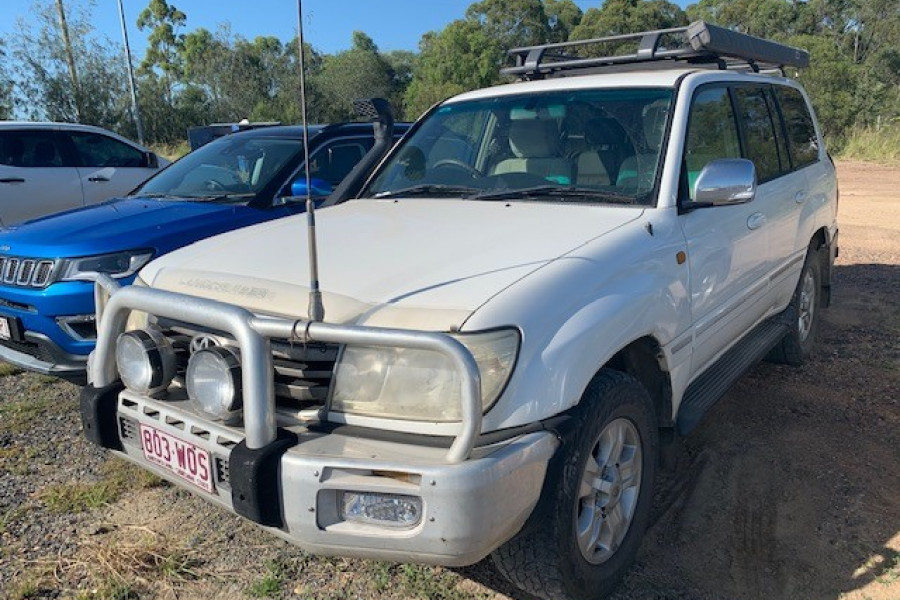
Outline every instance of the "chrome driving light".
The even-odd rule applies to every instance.
[[[239,357],[231,350],[220,345],[196,351],[190,358],[185,378],[188,395],[197,408],[211,417],[228,422],[232,422],[240,418],[240,411],[242,407],[242,383]]]
[[[330,407],[332,411],[395,419],[443,422],[452,422],[461,420],[462,386],[460,376],[448,358],[434,351],[388,347],[346,346],[340,358],[335,373]],[[468,334],[453,334],[472,354],[478,366],[481,379],[482,403],[485,412],[497,400],[510,377],[518,354],[520,335],[517,329],[499,329],[491,331]]]
[[[153,396],[168,388],[174,377],[176,369],[175,352],[169,340],[157,329],[138,329],[119,334],[116,345],[116,363],[121,380],[128,389],[141,395]]]
[[[390,527],[405,528],[412,528],[420,522],[422,514],[422,503],[421,498],[413,496],[367,492],[359,492],[343,491],[341,499],[341,516],[344,520]]]

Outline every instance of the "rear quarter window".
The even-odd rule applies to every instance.
[[[795,169],[809,165],[817,161],[819,157],[819,144],[812,118],[807,104],[801,92],[794,88],[779,85],[775,87],[775,93],[778,100],[784,121],[791,160]]]

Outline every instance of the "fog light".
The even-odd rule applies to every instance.
[[[341,506],[341,515],[344,520],[391,527],[412,527],[418,524],[421,519],[422,509],[421,498],[412,496],[346,491],[342,493]]]
[[[241,390],[242,386],[240,362],[237,356],[228,348],[216,346],[197,351],[190,357],[185,378],[188,395],[198,408],[208,415],[227,422],[232,422],[239,419],[242,402]]]
[[[162,333],[154,329],[129,331],[118,336],[116,347],[116,363],[121,380],[128,389],[142,395],[153,395],[168,388],[175,374],[175,354],[170,342]]]

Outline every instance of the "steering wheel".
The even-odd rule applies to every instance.
[[[463,171],[472,179],[481,178],[482,174],[479,170],[457,158],[445,158],[438,161],[431,166],[432,170],[444,169],[459,170]]]
[[[224,193],[229,191],[223,183],[213,179],[209,179],[203,182],[206,190],[216,192],[220,192]]]

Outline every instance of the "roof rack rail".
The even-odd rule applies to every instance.
[[[711,63],[722,69],[733,68],[738,64],[755,70],[782,70],[786,66],[801,68],[809,66],[809,52],[699,21],[695,21],[688,26],[628,34],[510,49],[508,55],[515,58],[515,65],[501,69],[501,74],[517,76],[526,79],[536,79],[562,74],[567,71],[587,69],[594,70],[623,68],[627,65],[660,61],[679,61],[694,64]],[[578,48],[592,44],[637,41],[637,52],[623,55],[586,57],[568,53]],[[663,43],[664,39],[677,41],[677,47],[670,47]]]

